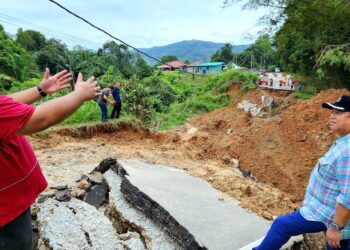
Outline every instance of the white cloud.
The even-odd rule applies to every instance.
[[[242,11],[238,5],[222,9],[222,0],[175,0],[171,1],[165,0],[92,0],[88,1],[78,0],[73,1],[65,0],[56,0],[60,3],[98,26],[105,29],[117,37],[137,47],[149,47],[163,45],[184,40],[197,39],[218,42],[231,42],[235,44],[243,44],[249,42],[245,37],[250,30],[256,33],[256,25],[259,18],[264,14],[264,10],[254,11]],[[29,3],[25,0],[14,0],[12,1],[2,1],[0,12],[0,23],[5,27],[6,31],[15,34],[19,27],[41,31],[49,37],[55,37],[61,39],[71,47],[78,43],[86,47],[95,49],[99,47],[106,41],[112,39],[65,12],[49,1],[33,0]]]

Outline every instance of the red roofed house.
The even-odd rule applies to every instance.
[[[157,67],[160,70],[166,70],[170,71],[177,70],[185,70],[187,65],[180,61],[173,61],[169,62],[165,64],[163,64]]]

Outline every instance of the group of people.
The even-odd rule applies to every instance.
[[[259,76],[258,80],[253,80],[254,84],[261,86],[262,85],[268,86],[272,88],[290,88],[290,90],[294,91],[295,87],[296,83],[297,85],[298,91],[300,92],[302,88],[302,82],[294,79],[294,81],[291,76],[284,74],[281,75],[281,76],[276,73],[264,73],[260,75]]]
[[[108,121],[108,104],[112,105],[113,107],[110,118],[113,119],[118,119],[120,116],[122,102],[121,95],[121,84],[120,82],[116,82],[114,86],[110,86],[106,88],[102,89],[101,94],[98,100],[98,104],[100,108],[102,113],[101,118],[102,122],[104,122]],[[112,93],[112,99],[108,96]]]
[[[47,183],[31,146],[24,136],[44,130],[62,121],[71,115],[86,101],[101,95],[99,100],[103,120],[107,120],[107,102],[113,104],[118,117],[121,105],[120,92],[120,83],[116,83],[115,87],[102,90],[97,86],[93,76],[86,81],[83,80],[83,75],[79,73],[74,91],[64,96],[43,102],[36,107],[31,104],[47,95],[69,87],[68,83],[73,77],[65,70],[51,77],[47,69],[38,86],[16,93],[5,95],[0,94],[0,250],[29,250],[32,246],[32,225],[30,208],[40,193],[47,187]],[[323,108],[331,110],[330,119],[330,129],[340,136],[326,154],[320,158],[311,174],[304,201],[300,209],[290,214],[279,217],[273,223],[265,238],[254,250],[277,250],[294,235],[324,231],[327,241],[327,249],[350,249],[350,102],[350,96],[343,96],[334,103],[327,102],[322,104]],[[115,101],[109,101],[108,96],[111,91]]]

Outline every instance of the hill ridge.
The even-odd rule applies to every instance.
[[[185,40],[166,45],[160,46],[156,46],[149,48],[138,48],[143,52],[147,53],[155,57],[160,59],[163,55],[176,55],[178,59],[182,61],[186,60],[190,60],[192,62],[200,61],[203,62],[209,61],[211,56],[218,50],[223,47],[226,43],[219,43],[207,41],[193,39],[191,40]],[[233,45],[233,52],[237,53],[241,52],[251,45],[246,44],[244,45]],[[150,64],[155,64],[156,62],[148,57],[141,55],[142,58],[146,60]]]

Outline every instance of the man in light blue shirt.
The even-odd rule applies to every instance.
[[[288,241],[291,236],[307,233],[311,233],[325,231],[327,242],[327,250],[336,249],[350,249],[350,225],[349,221],[350,217],[350,96],[343,96],[334,103],[323,103],[321,107],[332,110],[330,118],[330,129],[341,137],[334,143],[326,154],[320,158],[311,174],[304,201],[299,211],[280,217],[275,220],[266,236],[260,245],[252,249],[257,250],[278,250]]]

